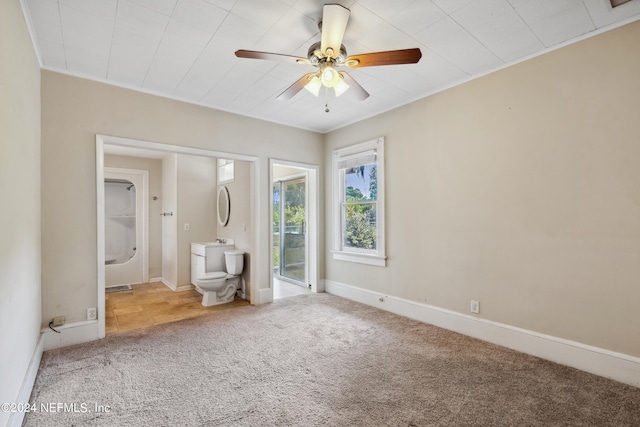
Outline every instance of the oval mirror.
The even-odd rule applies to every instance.
[[[218,221],[220,225],[225,226],[228,224],[230,212],[230,202],[229,193],[227,188],[228,187],[224,186],[219,188],[217,198],[217,213]]]

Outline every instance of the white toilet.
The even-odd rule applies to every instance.
[[[227,303],[233,301],[239,286],[240,278],[244,264],[244,252],[235,249],[231,240],[226,242],[196,243],[191,243],[192,255],[191,281],[203,295],[202,306],[210,306]]]

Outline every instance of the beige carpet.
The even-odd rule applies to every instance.
[[[30,402],[76,404],[56,413],[30,412],[25,418],[25,426],[458,426],[640,426],[640,389],[498,347],[327,294],[313,294],[289,298],[259,307],[250,306],[140,330],[116,334],[96,342],[45,352]],[[110,412],[95,412],[95,404],[110,408]]]

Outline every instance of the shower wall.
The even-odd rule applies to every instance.
[[[162,223],[163,219],[160,215],[162,211],[162,160],[120,155],[109,154],[105,154],[104,159],[104,163],[105,167],[143,170],[147,170],[149,174],[149,267],[149,274],[150,280],[162,278]]]
[[[109,287],[128,284],[142,283],[148,281],[149,276],[148,267],[148,171],[105,167],[105,286]]]
[[[107,265],[124,264],[134,257],[137,249],[136,240],[136,197],[137,191],[133,183],[129,181],[105,181],[105,261]]]

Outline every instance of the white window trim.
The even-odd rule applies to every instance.
[[[384,146],[384,137],[372,140],[335,150],[333,154],[333,231],[334,229],[332,256],[336,260],[386,267],[385,222],[385,211]],[[376,250],[346,249],[342,248],[342,214],[341,205],[343,197],[343,188],[338,161],[370,150],[376,150],[377,176],[377,199],[376,212],[377,234]]]

